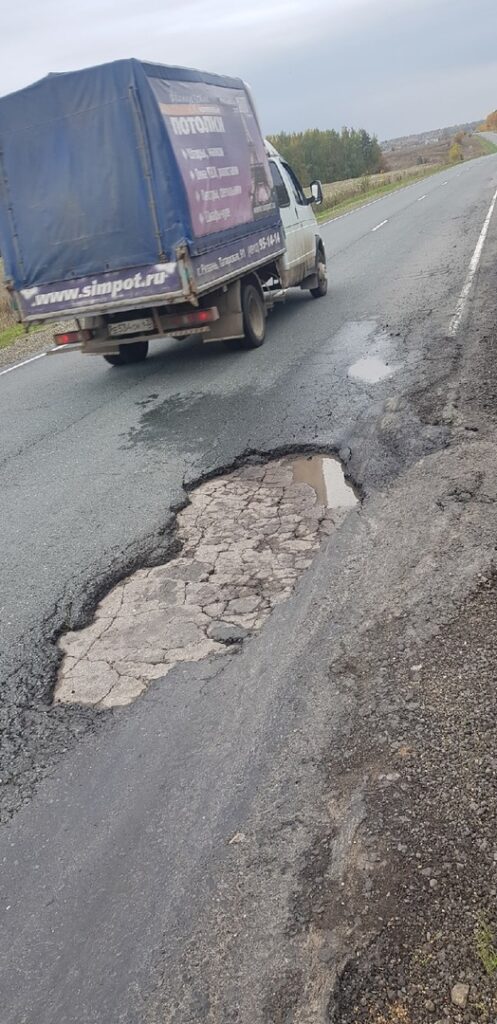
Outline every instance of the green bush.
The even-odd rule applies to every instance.
[[[376,137],[370,135],[363,129],[359,130],[344,128],[340,133],[335,130],[310,129],[303,132],[285,133],[269,136],[269,140],[293,168],[304,185],[316,178],[326,182],[340,181],[380,173],[386,169],[383,153]]]

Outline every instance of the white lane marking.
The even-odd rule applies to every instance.
[[[460,325],[471,289],[473,281],[479,265],[484,245],[492,217],[497,201],[497,190],[494,195],[469,266],[468,272],[465,283],[460,295],[449,329],[449,336],[455,336]]]
[[[388,219],[386,219],[380,223],[372,229],[372,232],[375,232],[388,223]]]
[[[441,183],[442,185],[443,186],[448,185],[448,180],[445,181]]]
[[[420,197],[419,196],[417,201],[420,202],[427,198],[427,195],[425,194]]]
[[[47,354],[44,352],[39,354],[7,368],[0,371],[0,376],[4,375],[24,366],[32,362],[42,358]]]

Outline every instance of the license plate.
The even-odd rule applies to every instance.
[[[132,334],[146,333],[154,331],[154,322],[152,318],[137,319],[115,323],[108,323],[108,331],[110,336],[120,336]]]

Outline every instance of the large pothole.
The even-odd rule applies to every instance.
[[[189,503],[178,515],[178,536],[182,554],[162,566],[138,571],[116,586],[98,605],[93,623],[85,629],[65,634],[59,642],[64,655],[54,696],[56,702],[97,705],[103,708],[128,704],[141,694],[152,680],[165,676],[177,663],[198,661],[209,655],[229,652],[247,636],[260,628],[275,606],[290,597],[299,575],[307,569],[323,540],[357,502],[356,494],[346,482],[340,462],[331,456],[308,455],[285,458],[262,465],[248,465],[202,484],[191,493]]]

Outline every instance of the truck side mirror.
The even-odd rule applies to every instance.
[[[310,184],[311,198],[311,203],[318,205],[322,204],[323,198],[323,192],[321,183],[319,180],[315,180]]]

